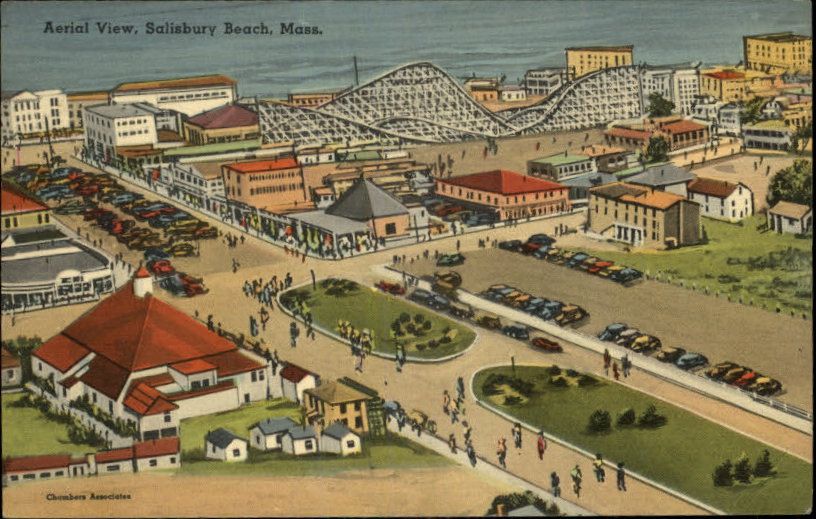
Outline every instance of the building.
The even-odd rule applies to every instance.
[[[103,104],[108,103],[109,92],[105,91],[88,91],[84,92],[73,92],[66,95],[68,109],[69,125],[70,129],[78,129],[83,128],[83,109],[88,106]]]
[[[716,122],[718,118],[720,108],[727,104],[710,95],[697,95],[694,100],[691,114],[695,120],[696,119],[705,121]]]
[[[669,163],[664,165],[649,167],[640,173],[627,177],[626,182],[639,185],[655,190],[663,191],[687,197],[687,185],[696,178],[694,174],[687,170]]]
[[[54,454],[48,455],[17,457],[13,458],[9,457],[4,458],[2,482],[4,487],[22,482],[71,477],[72,468],[77,469],[74,477],[88,473],[89,462],[87,457],[81,456],[73,457],[67,454]]]
[[[158,142],[158,138],[154,116],[150,111],[131,104],[90,105],[83,109],[83,124],[85,131],[85,143],[86,149],[91,156],[106,163],[116,160],[119,148],[142,146],[152,149]]]
[[[652,132],[641,128],[634,128],[614,126],[604,131],[604,139],[607,144],[623,147],[629,150],[645,150],[648,145],[649,141],[652,136]]]
[[[22,366],[19,358],[8,350],[4,345],[2,348],[2,355],[0,358],[0,368],[2,371],[2,389],[19,386],[22,384]]]
[[[368,396],[366,403],[366,407],[368,420],[368,432],[371,437],[386,436],[386,423],[384,401],[376,390],[357,381],[348,377],[342,377],[337,381]]]
[[[288,94],[287,99],[288,104],[295,106],[302,107],[316,108],[328,102],[333,100],[344,93],[350,90],[350,86],[345,88],[318,92],[293,92]]]
[[[132,455],[132,448],[121,448],[97,452],[95,456],[96,466],[96,471],[97,475],[105,475],[136,472],[135,471]]]
[[[632,65],[633,61],[633,45],[624,45],[622,46],[601,46],[579,47],[570,47],[565,49],[566,57],[566,69],[569,80],[574,80],[592,72],[608,68]]]
[[[282,451],[286,453],[298,456],[301,455],[312,454],[318,452],[318,437],[313,427],[306,425],[296,425],[285,432],[281,440]]]
[[[499,87],[500,101],[505,102],[525,101],[527,98],[527,92],[521,85],[503,85]]]
[[[3,182],[0,191],[0,217],[2,221],[2,232],[18,229],[31,229],[51,224],[52,210],[46,205],[9,184]]]
[[[706,144],[710,139],[709,126],[688,120],[682,120],[660,126],[660,132],[665,140],[669,143],[669,147],[671,151]]]
[[[288,362],[282,369],[280,373],[283,397],[298,403],[303,403],[304,391],[316,387],[319,382],[319,377],[315,374],[296,365]]]
[[[700,95],[709,95],[724,102],[741,101],[747,101],[754,97],[756,92],[768,90],[773,87],[774,77],[767,74],[748,70],[726,69],[701,70]]]
[[[291,429],[298,425],[291,418],[285,417],[283,418],[272,418],[261,421],[251,426],[249,430],[250,438],[250,446],[260,451],[280,450],[282,447],[282,440],[284,435]]]
[[[636,160],[636,155],[621,147],[599,145],[586,146],[580,155],[584,155],[593,160],[595,171],[611,173],[624,169],[632,165]]]
[[[321,432],[320,439],[320,448],[321,452],[328,452],[338,454],[345,456],[362,452],[362,445],[360,436],[352,431],[344,425],[338,422],[330,425]]]
[[[808,36],[798,35],[791,32],[782,32],[766,34],[743,36],[744,63],[747,69],[775,74],[812,74],[812,38]]]
[[[184,122],[184,137],[187,142],[193,145],[200,145],[256,139],[260,136],[259,129],[258,114],[239,105],[227,105],[212,109],[190,118]]]
[[[541,158],[531,160],[527,162],[527,173],[534,176],[543,177],[553,181],[558,182],[584,174],[596,171],[595,162],[592,157],[584,154],[568,154],[564,152]]]
[[[501,80],[498,78],[478,78],[474,77],[466,80],[464,84],[465,90],[470,94],[472,98],[478,102],[487,102],[498,101],[500,98],[500,90]]]
[[[398,200],[369,180],[359,179],[330,206],[325,210],[325,214],[363,223],[371,230],[376,240],[391,240],[405,237],[409,234],[410,220],[410,211]]]
[[[3,232],[2,251],[2,267],[0,274],[2,278],[2,313],[16,313],[71,304],[77,304],[99,299],[101,295],[113,291],[113,262],[101,252],[66,236],[54,226],[47,226]]]
[[[557,214],[569,210],[568,188],[553,182],[505,170],[495,170],[444,179],[436,178],[436,195],[483,211],[495,213],[498,220],[516,219]]]
[[[360,434],[369,432],[368,412],[366,404],[370,396],[343,383],[332,381],[323,384],[315,388],[307,389],[304,393],[304,403],[308,419],[310,424],[318,424],[324,427],[335,422],[339,422]]]
[[[619,182],[593,188],[589,192],[589,209],[587,215],[587,231],[606,238],[628,243],[637,246],[680,246],[698,243],[700,239],[700,209],[698,204],[676,194],[662,191],[654,191],[648,188],[627,183]]]
[[[656,118],[648,118],[638,122],[616,123],[604,132],[606,144],[620,146],[628,149],[645,150],[651,137],[661,137],[668,143],[670,151],[704,144],[708,142],[710,137],[708,126],[686,119],[679,115]]]
[[[142,440],[178,436],[178,423],[185,418],[235,409],[242,404],[266,399],[271,372],[268,363],[250,350],[240,349],[233,343],[175,308],[152,296],[152,278],[143,266],[134,274],[134,279],[32,352],[32,371],[35,376],[52,381],[56,387],[63,386],[56,394],[58,402],[65,405],[77,399],[135,428],[136,434]]]
[[[183,137],[183,122],[186,117],[183,113],[167,108],[160,108],[147,103],[135,103],[132,105],[151,113],[153,117],[158,136],[159,144],[168,139],[162,138],[163,132],[166,136],[168,132],[172,132],[173,136],[173,140],[181,141],[180,147],[185,144]]]
[[[2,97],[2,139],[4,143],[12,140],[44,136],[47,131],[54,132],[70,128],[70,120],[67,100],[67,96],[60,90],[47,90],[31,92],[25,90],[16,92],[4,92]]]
[[[716,122],[717,124],[717,131],[732,136],[740,136],[742,133],[742,117],[745,111],[744,105],[740,103],[732,103],[734,102],[720,106]]]
[[[221,168],[224,162],[199,162],[182,164],[177,162],[161,164],[159,177],[162,183],[178,192],[184,200],[196,207],[204,207],[209,211],[218,213],[219,209],[215,198],[221,199],[225,197],[224,183]]]
[[[336,199],[354,185],[356,181],[362,178],[372,181],[375,185],[395,196],[406,194],[424,194],[430,191],[433,185],[431,168],[429,164],[416,162],[412,160],[388,159],[359,162],[339,163],[333,166],[323,167],[331,172],[322,177],[322,184],[331,188]],[[314,171],[319,168],[310,168]]]
[[[306,187],[302,168],[294,157],[289,156],[267,160],[222,164],[222,175],[226,197],[252,207],[261,208],[271,212],[283,212],[300,208],[304,210],[311,207],[311,198]]]
[[[205,458],[229,462],[236,462],[245,461],[247,456],[247,441],[224,428],[220,428],[213,431],[209,431],[205,437]]]
[[[569,199],[572,207],[585,206],[587,202],[588,198],[589,189],[618,181],[614,174],[603,172],[595,172],[593,173],[587,173],[568,179],[561,183],[569,189]]]
[[[175,110],[189,116],[193,116],[218,107],[234,103],[237,98],[237,82],[225,75],[207,75],[201,76],[173,79],[123,83],[114,88],[110,93],[110,102],[119,104],[140,103],[148,103],[158,108]]]
[[[736,183],[708,178],[701,178],[697,177],[688,184],[688,199],[699,204],[702,215],[731,222],[736,222],[754,214],[754,203],[752,191],[743,183]]]
[[[565,68],[540,68],[526,71],[523,83],[528,95],[532,95],[549,96],[567,81]]]
[[[767,220],[769,229],[777,233],[806,234],[811,233],[813,228],[812,211],[811,207],[805,205],[784,201],[780,201],[767,211]]]
[[[686,115],[691,115],[694,101],[700,90],[700,62],[673,65],[655,66],[645,66],[641,74],[641,87],[640,87],[643,111],[647,111],[649,104],[649,96],[653,93],[658,93],[664,98],[674,103],[676,112]]]
[[[755,123],[743,125],[743,132],[744,146],[749,149],[782,151],[786,151],[790,148],[792,131],[782,120],[766,120]]]

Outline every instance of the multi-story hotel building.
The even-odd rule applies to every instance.
[[[606,46],[574,47],[566,48],[566,67],[568,78],[573,80],[589,73],[608,68],[630,65],[633,63],[633,45],[625,45],[621,46]]]
[[[221,167],[226,197],[253,207],[261,208],[274,212],[287,211],[291,209],[307,209],[311,207],[309,194],[305,184],[302,167],[298,163],[295,157],[282,157],[278,159],[226,164]]]
[[[808,75],[812,74],[812,38],[807,36],[799,35],[789,32],[782,32],[747,36],[743,36],[744,60],[747,69],[775,74],[803,74]]]
[[[225,75],[207,75],[195,77],[161,80],[123,83],[119,85],[110,92],[110,102],[123,104],[128,103],[148,103],[160,109],[169,109],[191,116],[225,105],[234,103],[237,98],[237,81]]]
[[[85,141],[88,151],[96,158],[105,161],[109,161],[115,158],[119,147],[145,146],[154,146],[158,141],[153,112],[149,111],[134,105],[113,104],[107,105],[86,106],[83,110],[83,125],[85,129]]]

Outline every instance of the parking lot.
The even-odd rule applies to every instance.
[[[478,293],[497,283],[503,283],[539,296],[580,305],[590,313],[590,319],[580,322],[578,331],[595,336],[612,323],[621,322],[657,337],[668,347],[682,347],[690,352],[698,352],[706,355],[712,364],[732,360],[783,382],[784,392],[776,397],[784,402],[812,410],[812,357],[810,321],[772,313],[696,293],[679,287],[647,281],[626,287],[602,278],[520,254],[496,249],[466,252],[465,264],[453,268],[463,277],[462,287],[473,293]],[[432,259],[415,262],[407,270],[416,275],[431,275],[439,269]],[[638,355],[634,354],[629,356],[636,365]]]

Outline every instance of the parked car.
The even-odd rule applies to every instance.
[[[642,273],[634,269],[629,268],[625,268],[617,272],[610,274],[610,279],[611,279],[622,284],[628,283],[642,277]]]
[[[560,326],[564,326],[578,322],[585,318],[589,315],[584,309],[576,305],[564,305],[561,311],[555,318],[555,322]]]
[[[752,370],[749,370],[733,382],[733,385],[740,387],[745,387],[753,383],[753,381],[761,376],[760,374]]]
[[[169,254],[175,257],[187,257],[195,255],[195,249],[191,243],[174,243],[162,249]]]
[[[444,254],[439,257],[436,263],[437,266],[455,266],[464,264],[465,260],[464,256],[458,253],[453,254]]]
[[[463,223],[468,226],[475,226],[488,225],[496,221],[495,215],[488,213],[477,213],[466,218]]]
[[[550,246],[546,245],[542,245],[536,250],[531,254],[531,256],[537,259],[546,259],[549,251],[550,250]]]
[[[628,346],[632,351],[639,353],[648,353],[661,347],[661,341],[657,337],[647,334],[643,334],[630,343]]]
[[[547,301],[539,310],[536,315],[545,320],[551,320],[560,314],[564,305],[558,301]]]
[[[513,324],[502,327],[502,333],[507,336],[516,339],[525,341],[529,339],[529,332],[526,326],[517,324]]]
[[[172,256],[164,250],[159,248],[149,248],[144,251],[144,257],[145,261],[158,260],[166,260]]]
[[[782,390],[782,384],[778,381],[769,377],[762,376],[757,378],[749,385],[745,389],[749,391],[754,392],[762,396],[770,396]]]
[[[464,207],[457,205],[443,205],[443,206],[435,208],[434,212],[436,216],[441,217],[449,216],[461,211],[464,210]]]
[[[398,283],[389,282],[384,280],[382,280],[375,284],[375,287],[384,292],[389,293],[395,295],[401,295],[405,294],[405,288]]]
[[[545,234],[533,234],[528,238],[527,243],[540,243],[546,245],[553,245],[556,241],[555,239]]]
[[[115,196],[109,202],[118,207],[126,203],[134,201],[143,198],[142,195],[130,192],[126,192]]]
[[[725,361],[711,367],[705,371],[705,375],[709,378],[716,380],[721,380],[727,372],[734,368],[739,367],[738,365],[734,363],[729,361]]]
[[[548,302],[547,299],[535,297],[531,299],[527,300],[521,308],[522,311],[529,314],[535,314],[542,306]]]
[[[448,309],[449,313],[458,318],[463,319],[468,319],[473,317],[474,313],[473,309],[470,306],[455,302],[451,302]]]
[[[521,240],[505,240],[507,241],[502,241],[498,243],[498,248],[505,250],[514,252],[518,252],[521,250],[522,244]]]
[[[595,261],[592,265],[588,267],[587,271],[591,274],[599,274],[606,269],[612,266],[614,262],[606,261]]]
[[[561,345],[554,341],[552,341],[543,337],[536,337],[531,340],[531,344],[535,347],[548,352],[563,352]]]
[[[628,328],[625,323],[614,323],[607,326],[604,331],[599,334],[598,338],[603,341],[615,341],[618,337],[621,332]]]
[[[620,332],[614,342],[619,345],[626,346],[642,335],[644,335],[637,329],[633,328],[629,328]]]
[[[135,225],[135,221],[131,220],[124,220],[116,219],[110,224],[110,228],[107,230],[112,234],[117,235],[122,234],[132,229]]]
[[[175,269],[168,260],[154,260],[149,262],[148,262],[146,266],[148,270],[158,277],[163,277],[175,274]]]
[[[431,298],[433,294],[426,290],[417,288],[409,295],[409,299],[418,303],[425,304]]]
[[[521,245],[520,252],[526,255],[530,255],[537,251],[543,247],[549,248],[547,244],[535,242],[528,242]]]
[[[96,207],[82,200],[75,199],[64,203],[55,209],[55,213],[65,215],[72,214],[76,215],[83,214],[87,210]]]
[[[591,256],[583,260],[578,267],[580,269],[588,272],[590,268],[592,268],[596,263],[600,261],[599,258]]]
[[[572,268],[576,268],[580,266],[589,256],[584,253],[576,253],[566,262],[566,266]]]
[[[473,319],[475,323],[486,328],[491,329],[502,329],[502,324],[501,319],[496,315],[488,312],[480,311],[474,315]]]
[[[432,294],[431,297],[426,300],[425,304],[431,308],[442,311],[445,311],[449,308],[450,302],[446,297],[436,294]]]
[[[675,366],[686,371],[708,365],[708,359],[704,356],[698,353],[692,353],[685,353],[678,358],[675,362]]]
[[[675,364],[679,358],[686,354],[686,350],[682,348],[676,347],[664,347],[662,346],[656,354],[654,358],[661,362],[670,363]]]
[[[732,384],[738,379],[751,370],[750,368],[739,366],[734,368],[733,368],[725,373],[722,378],[722,381],[727,383]]]

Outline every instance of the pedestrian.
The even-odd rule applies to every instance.
[[[621,358],[622,370],[624,378],[628,378],[630,370],[631,366],[631,363],[628,357],[628,354],[623,354],[625,355]]]
[[[452,406],[450,411],[451,423],[452,424],[456,423],[458,420],[459,411],[458,407],[454,401],[454,405]]]
[[[295,348],[297,344],[297,340],[299,333],[299,329],[295,321],[292,321],[290,325],[290,347]]]
[[[576,497],[580,497],[581,486],[582,480],[582,473],[580,467],[576,464],[570,473],[571,478],[573,483],[573,490],[576,495]]]
[[[457,379],[457,387],[458,399],[462,401],[464,401],[465,397],[465,387],[463,377],[459,376]]]
[[[616,381],[620,380],[619,379],[619,375],[620,375],[618,367],[617,362],[613,362],[612,366],[613,376]]]
[[[624,463],[620,461],[617,465],[616,475],[617,485],[617,489],[620,491],[626,491],[625,476]]]
[[[455,436],[452,432],[449,436],[448,440],[448,444],[451,450],[452,454],[457,454],[457,449]]]
[[[210,314],[207,317],[207,326],[209,331],[214,331],[214,327],[213,316],[214,315]]]
[[[554,497],[559,498],[561,494],[560,485],[560,479],[556,472],[553,471],[550,476],[551,486],[551,492]]]
[[[522,445],[522,433],[521,424],[517,421],[512,428],[512,432],[514,440],[515,448],[521,449]]]
[[[605,374],[608,378],[609,374],[609,370],[611,362],[611,356],[607,348],[605,348],[603,355],[603,361]]]
[[[593,468],[596,478],[597,482],[603,483],[605,480],[605,473],[603,460],[601,454],[597,452],[595,460],[593,460]]]
[[[477,460],[475,451],[471,442],[467,442],[466,448],[466,452],[470,463],[472,467],[476,467]]]
[[[501,438],[498,442],[497,453],[499,465],[506,470],[506,456],[507,452],[506,443],[506,438]]]
[[[544,436],[543,430],[541,430],[538,435],[537,444],[538,455],[540,460],[542,460],[545,452],[547,448],[547,442]]]
[[[464,420],[462,422],[462,426],[464,427],[463,436],[465,440],[466,444],[467,443],[471,441],[472,431],[472,427],[470,426],[468,421]]]
[[[362,374],[363,370],[363,362],[365,355],[364,351],[361,350],[358,355],[357,366],[356,364],[355,370],[361,372]]]
[[[449,415],[450,411],[451,398],[447,390],[443,390],[443,412],[447,415]]]

